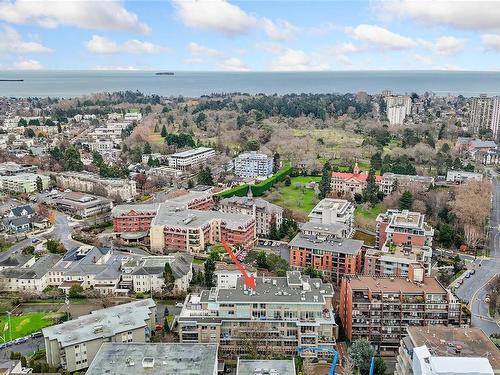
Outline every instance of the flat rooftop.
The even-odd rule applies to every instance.
[[[373,291],[392,292],[415,293],[446,293],[445,288],[440,284],[436,278],[432,277],[424,277],[424,282],[421,286],[409,281],[403,277],[382,277],[363,275],[352,276],[350,280],[351,288],[357,290],[365,290],[370,289]]]
[[[181,158],[185,158],[189,157],[208,152],[214,151],[214,149],[206,147],[199,147],[197,148],[188,150],[172,154],[167,157]]]
[[[320,210],[326,210],[324,209],[335,210],[340,211],[345,209],[351,205],[349,201],[341,199],[340,199],[325,198],[320,201],[317,204],[313,209],[312,212]]]
[[[484,333],[483,331],[477,328],[462,328],[447,326],[431,325],[426,327],[411,326],[407,327],[408,337],[415,348],[416,347],[426,345],[432,355],[442,357],[455,357],[459,355],[461,357],[487,357],[493,369],[497,372],[500,370],[500,351]],[[460,354],[456,353],[457,344],[460,348]]]
[[[167,203],[161,204],[157,214],[153,221],[153,225],[168,225],[177,227],[192,228],[197,228],[209,224],[210,220],[219,219],[226,223],[226,227],[232,229],[244,229],[254,220],[253,216],[249,215],[229,213],[225,213],[217,211],[210,211],[194,210],[190,209],[180,210],[175,206],[171,206]]]
[[[358,254],[362,247],[364,243],[363,241],[350,239],[332,239],[322,240],[314,236],[310,236],[299,233],[288,243],[290,247],[321,250],[329,252],[335,252],[350,255],[354,255]]]
[[[150,317],[151,309],[156,306],[155,302],[151,299],[145,299],[94,311],[87,315],[57,325],[42,329],[44,337],[50,340],[57,340],[62,347],[106,337],[110,337],[122,332],[147,326],[147,321]]]
[[[243,278],[238,278],[236,288],[234,289],[217,289],[216,301],[220,303],[238,302],[245,303],[263,302],[279,304],[288,303],[294,303],[325,304],[325,297],[333,297],[334,293],[332,285],[323,283],[320,279],[311,279],[307,276],[302,275],[297,271],[288,271],[286,277],[255,277],[256,286],[255,290],[251,292],[244,287]],[[207,294],[202,294],[202,303],[204,298],[209,297]]]
[[[294,375],[296,374],[294,362],[293,360],[258,360],[240,359],[238,358],[237,366],[236,375],[243,375],[268,374],[272,370],[276,371],[275,375]]]
[[[168,374],[185,375],[212,374],[216,372],[217,364],[217,344],[191,344],[169,343],[103,343],[85,375],[121,375],[125,374],[136,375],[146,374],[151,375],[164,375]]]

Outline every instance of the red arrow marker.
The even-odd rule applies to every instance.
[[[221,243],[243,276],[244,280],[244,284],[249,288],[254,289],[256,288],[256,285],[254,277],[249,275],[236,257],[231,249],[225,240],[221,240]]]

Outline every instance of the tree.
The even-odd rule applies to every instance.
[[[26,120],[27,119],[21,118],[18,123],[18,126],[21,127],[26,127],[28,124]]]
[[[211,287],[213,286],[213,282],[215,267],[215,260],[211,257],[210,257],[205,261],[204,266],[204,270],[205,286],[207,287]]]
[[[36,135],[33,129],[29,128],[25,128],[24,135],[25,137],[30,138],[34,138]]]
[[[378,170],[382,169],[382,153],[380,152],[375,152],[377,153],[373,154],[370,161],[370,165],[372,169]]]
[[[194,187],[194,183],[192,179],[188,179],[187,186],[188,189],[192,189]]]
[[[63,166],[64,170],[69,171],[82,171],[84,166],[83,165],[79,151],[74,147],[69,147],[64,153],[63,162]]]
[[[332,169],[330,164],[328,160],[324,165],[323,167],[321,180],[319,184],[319,197],[322,199],[328,196],[331,190],[331,173]]]
[[[161,131],[160,135],[162,136],[160,137],[166,138],[168,135],[168,133],[165,125],[163,125]]]
[[[71,286],[68,293],[69,298],[80,298],[82,295],[84,290],[83,289],[81,285],[75,284]]]
[[[413,204],[413,196],[411,192],[406,190],[401,196],[399,200],[399,206],[400,210],[409,210],[412,208]]]
[[[167,295],[172,295],[175,283],[175,279],[171,266],[169,262],[166,262],[164,268],[163,276],[164,280],[164,289]]]
[[[57,124],[57,129],[59,134],[62,133],[62,128],[60,123]]]
[[[370,202],[373,206],[374,205],[378,202],[378,198],[377,194],[379,190],[379,189],[376,183],[375,174],[375,170],[372,168],[370,168],[367,178],[366,188],[363,191],[363,197],[364,201]]]
[[[362,374],[368,374],[370,368],[371,362],[371,358],[374,354],[374,350],[367,339],[358,339],[353,342],[351,346],[348,350],[348,355],[354,364]]]
[[[280,168],[280,154],[277,152],[275,152],[273,156],[273,172],[276,173]],[[287,186],[289,186],[288,184]]]
[[[386,373],[387,367],[385,362],[383,358],[381,357],[377,357],[375,360],[375,366],[374,371],[375,375],[385,375]]]
[[[286,186],[291,186],[291,180],[290,176],[286,176],[284,180],[285,187]]]
[[[267,262],[267,257],[265,252],[264,251],[260,251],[257,255],[256,260],[256,266],[260,268],[268,269],[269,266]]]
[[[196,126],[201,129],[206,130],[205,122],[206,120],[206,116],[204,112],[199,112],[196,118],[195,119]]]
[[[146,142],[143,149],[143,154],[144,154],[148,155],[152,153],[151,145],[148,143],[150,142]]]
[[[43,184],[42,180],[40,176],[37,176],[36,180],[36,184],[37,190],[38,192],[42,192],[43,190]]]
[[[307,275],[311,278],[322,278],[322,272],[319,270],[314,269],[312,266],[308,266],[304,268],[303,273],[303,274]]]
[[[210,169],[207,165],[205,168],[201,167],[198,175],[198,179],[197,180],[199,185],[204,185],[213,186],[214,182],[212,174]]]

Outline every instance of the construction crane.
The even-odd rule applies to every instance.
[[[299,346],[297,349],[298,354],[301,356],[303,355],[304,351],[322,352],[326,352],[332,354],[333,354],[333,358],[331,366],[329,370],[328,375],[335,375],[335,370],[337,365],[338,359],[338,353],[335,349],[331,348],[317,347],[313,347]]]

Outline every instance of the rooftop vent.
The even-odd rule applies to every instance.
[[[142,361],[142,367],[145,368],[153,368],[154,366],[155,359],[152,357],[144,357]]]

